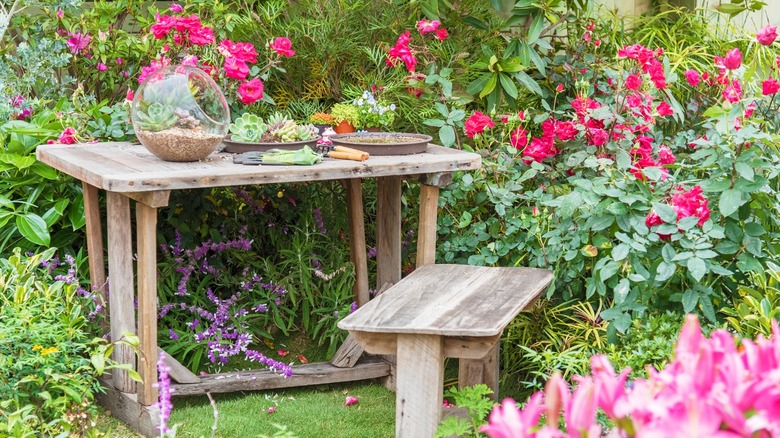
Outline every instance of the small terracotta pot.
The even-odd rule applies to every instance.
[[[339,124],[334,126],[334,130],[337,134],[348,133],[352,133],[356,132],[354,126],[345,120],[340,123]]]

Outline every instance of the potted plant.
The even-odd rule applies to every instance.
[[[331,114],[333,118],[334,130],[338,133],[346,133],[355,132],[355,129],[358,125],[359,121],[359,113],[358,108],[351,104],[340,103],[333,106],[331,110]]]
[[[278,112],[264,120],[259,116],[246,112],[229,126],[230,138],[225,141],[226,147],[224,151],[238,153],[257,150],[280,149],[297,149],[305,145],[313,146],[320,137],[316,127],[310,124],[300,125],[293,120]]]
[[[358,127],[370,132],[379,132],[385,130],[391,126],[394,120],[396,104],[388,104],[380,99],[377,99],[373,93],[367,90],[363,92],[360,98],[354,100],[353,105],[358,108],[359,116]]]
[[[317,128],[320,135],[329,127],[333,126],[334,122],[334,117],[329,114],[321,112],[316,112],[310,116],[309,122]]]

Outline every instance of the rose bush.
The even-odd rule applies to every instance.
[[[186,15],[182,7],[174,3],[170,9],[171,14],[156,14],[155,23],[148,28],[158,45],[158,55],[150,64],[142,67],[138,80],[139,84],[151,73],[165,66],[176,62],[201,68],[209,73],[219,84],[233,110],[237,100],[247,106],[259,101],[273,103],[271,97],[263,93],[264,87],[263,81],[267,79],[271,68],[282,70],[280,66],[281,60],[296,54],[289,39],[285,37],[278,37],[266,45],[268,57],[266,64],[261,67],[256,65],[259,55],[254,44],[246,42],[236,42],[224,38],[218,43],[212,28],[202,23],[199,17],[194,14]]]
[[[631,44],[612,56],[582,57],[583,64],[564,62],[574,78],[572,98],[565,95],[567,88],[551,82],[552,98],[518,113],[491,117],[477,111],[465,121],[465,134],[484,158],[482,173],[459,175],[456,188],[443,193],[445,214],[440,217],[439,228],[444,237],[439,256],[447,262],[493,265],[525,265],[555,269],[556,281],[550,292],[565,298],[603,296],[613,305],[601,314],[613,330],[627,330],[632,315],[641,314],[648,306],[698,311],[714,322],[716,306],[729,302],[737,287],[750,281],[750,272],[762,272],[776,252],[778,160],[775,136],[777,105],[773,94],[762,93],[766,83],[777,77],[777,65],[767,78],[746,68],[740,51],[735,49],[716,59],[711,71],[686,73],[686,82],[680,82],[660,50]],[[691,105],[680,105],[670,87],[707,87],[695,101],[702,113],[688,117]],[[701,121],[690,126],[686,120]]]

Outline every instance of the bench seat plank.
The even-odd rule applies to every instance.
[[[530,268],[502,268],[439,264],[422,266],[381,295],[370,301],[338,324],[343,330],[382,333],[427,334],[435,335],[479,337],[499,335],[503,329],[519,312],[540,295],[552,279],[552,271]]]

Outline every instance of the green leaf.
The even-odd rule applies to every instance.
[[[747,235],[755,237],[760,236],[766,233],[766,231],[762,225],[758,223],[754,222],[750,222],[745,225],[745,232]]]
[[[755,175],[752,167],[745,163],[740,162],[735,164],[735,169],[740,176],[752,182]]]
[[[464,211],[461,216],[460,220],[458,224],[458,228],[464,228],[470,224],[472,220],[472,216],[468,211]]]
[[[428,126],[437,127],[441,127],[445,125],[445,120],[437,119],[428,119],[424,121],[423,120],[423,124]]]
[[[690,274],[697,282],[701,280],[707,271],[706,264],[704,260],[698,257],[692,257],[687,260],[687,266]]]
[[[467,16],[462,18],[463,22],[472,27],[477,29],[486,31],[490,29],[486,23],[479,19],[475,17],[471,16]]]
[[[39,216],[33,213],[27,213],[16,217],[16,224],[19,231],[25,239],[38,245],[47,246],[50,244],[50,235],[45,221]]]
[[[454,145],[456,141],[456,137],[454,129],[451,125],[445,125],[440,128],[439,133],[439,137],[441,141],[443,146],[450,147]]]
[[[517,88],[515,84],[510,77],[506,74],[499,74],[499,79],[503,90],[507,94],[513,98],[517,98],[518,94]]]
[[[657,266],[655,281],[662,282],[666,281],[673,276],[676,270],[676,265],[673,263],[671,263],[664,261]]]
[[[729,15],[733,17],[745,11],[746,7],[740,4],[726,3],[722,3],[714,7],[718,11]]]
[[[677,224],[677,226],[681,229],[686,231],[691,229],[695,227],[698,223],[699,221],[701,219],[695,216],[691,216],[681,219]]]
[[[739,190],[731,189],[726,189],[721,195],[719,202],[719,207],[720,213],[724,216],[729,216],[737,211],[737,209],[741,206],[742,202],[742,194]]]
[[[518,81],[518,82],[524,86],[530,91],[540,96],[543,96],[543,92],[541,88],[537,82],[527,74],[524,72],[518,72],[513,74]]]
[[[485,86],[492,76],[492,73],[486,73],[481,76],[472,82],[468,85],[466,90],[468,94],[474,95],[478,94]]]
[[[686,313],[690,313],[694,310],[699,299],[699,294],[695,290],[689,289],[683,293],[682,302],[683,308]]]
[[[612,257],[615,261],[619,261],[624,259],[628,256],[630,249],[628,245],[621,243],[613,248],[612,253]]]
[[[539,38],[544,28],[545,23],[545,19],[544,15],[541,11],[536,14],[529,28],[528,33],[526,37],[526,41],[528,44],[532,44],[536,42]]]
[[[498,81],[498,77],[499,73],[495,73],[491,74],[484,88],[479,92],[479,98],[483,98],[491,93],[496,87]]]
[[[653,209],[658,216],[667,224],[676,224],[677,220],[677,212],[672,207],[667,204],[661,203],[653,203]]]

